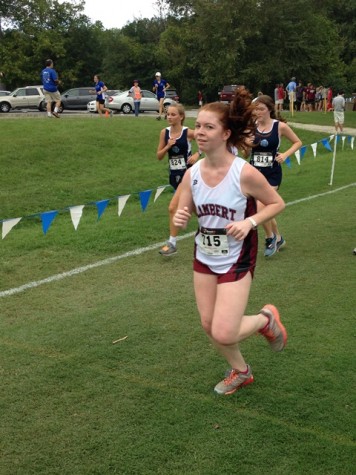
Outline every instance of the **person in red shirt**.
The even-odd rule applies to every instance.
[[[310,83],[308,83],[306,90],[305,97],[306,95],[306,103],[307,111],[309,111],[309,112],[314,110],[315,102],[316,90],[314,86]]]
[[[327,92],[327,111],[333,110],[331,109],[333,108],[332,106],[333,92],[331,87],[328,87]]]
[[[286,93],[282,83],[278,85],[277,92],[276,108],[276,112],[281,112],[283,109],[283,103],[286,96]]]

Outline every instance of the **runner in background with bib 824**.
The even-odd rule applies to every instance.
[[[169,205],[170,226],[170,237],[166,244],[160,249],[159,253],[164,256],[170,256],[177,252],[177,242],[178,229],[173,223],[173,218],[178,206],[180,191],[179,186],[186,171],[190,167],[197,161],[200,155],[199,152],[192,154],[191,145],[191,141],[194,140],[194,131],[183,125],[185,118],[185,112],[184,107],[180,104],[176,104],[168,107],[167,116],[169,126],[161,130],[157,152],[157,159],[162,160],[168,153],[169,171],[169,180],[171,185],[174,189],[175,193]]]

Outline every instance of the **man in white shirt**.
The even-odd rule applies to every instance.
[[[345,102],[344,95],[343,91],[339,91],[341,92],[338,92],[337,96],[333,98],[332,103],[332,105],[334,113],[334,120],[336,133],[338,133],[338,129],[340,129],[340,133],[344,132],[343,131],[344,118]]]

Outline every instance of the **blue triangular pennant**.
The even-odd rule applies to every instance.
[[[332,149],[328,140],[329,139],[322,139],[321,141],[325,148],[330,151],[332,152]]]
[[[291,161],[289,157],[287,157],[284,163],[290,168],[292,168]]]
[[[104,200],[102,200],[95,203],[97,207],[98,215],[98,220],[100,219],[108,204],[110,200],[108,199]]]
[[[152,192],[152,190],[148,190],[144,191],[139,193],[139,194],[142,211],[145,211],[146,208]]]
[[[44,234],[46,234],[54,219],[58,213],[58,211],[50,211],[42,213],[41,212],[42,227]]]
[[[307,146],[302,146],[300,149],[300,155],[301,159],[303,159],[306,151],[307,150]]]

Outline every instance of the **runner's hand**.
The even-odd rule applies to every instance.
[[[184,209],[178,209],[175,214],[173,218],[173,224],[177,227],[179,227],[185,229],[191,217],[191,215],[189,212],[187,207],[184,207]]]

